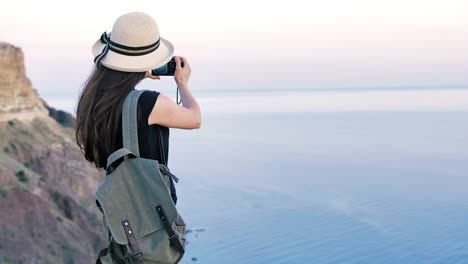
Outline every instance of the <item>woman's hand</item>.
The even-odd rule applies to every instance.
[[[174,77],[176,84],[180,87],[187,86],[187,83],[191,73],[191,69],[187,59],[181,56],[177,56],[175,57],[176,67]],[[182,68],[182,64],[183,62],[183,66]]]
[[[148,71],[146,72],[144,77],[147,78],[149,78],[155,80],[160,80],[160,76],[156,75],[153,75],[149,72],[151,71]]]
[[[201,116],[200,107],[188,88],[187,83],[191,73],[190,65],[187,60],[183,57],[176,56],[175,59],[176,65],[176,69],[174,74],[174,78],[179,88],[180,95],[182,100],[182,106],[178,105],[169,98],[162,94],[159,95],[154,107],[148,119],[148,124],[157,124],[168,127],[174,128],[193,129],[201,127]]]

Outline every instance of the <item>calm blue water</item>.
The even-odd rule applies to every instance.
[[[182,263],[403,263],[468,263],[468,112],[366,112],[306,113],[245,113],[204,114],[203,129],[193,131],[171,130],[170,168],[181,180],[178,185],[179,209],[188,225],[193,229],[207,229],[188,234],[187,254]]]

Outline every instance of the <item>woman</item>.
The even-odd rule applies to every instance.
[[[94,45],[93,50],[96,66],[89,78],[85,84],[80,96],[76,112],[76,139],[87,160],[95,164],[99,168],[105,168],[107,157],[116,150],[122,148],[122,132],[121,113],[124,101],[128,93],[144,78],[159,80],[159,76],[150,75],[150,70],[164,65],[172,59],[174,50],[173,45],[168,41],[160,37],[157,24],[151,17],[143,13],[129,13],[118,18],[114,25],[111,34],[104,33]],[[138,103],[138,140],[141,157],[160,161],[168,159],[169,128],[178,128],[189,129],[200,128],[201,120],[199,105],[189,90],[187,85],[191,72],[190,65],[185,57],[175,57],[176,67],[174,78],[181,95],[182,107],[164,95],[154,91],[145,91],[140,97]],[[163,137],[163,146],[159,146],[158,139],[160,132]],[[173,198],[175,203],[175,189],[171,186],[173,190]]]

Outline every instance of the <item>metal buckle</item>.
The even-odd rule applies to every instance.
[[[131,254],[135,257],[141,257],[142,256],[142,252],[140,251],[138,251]],[[140,256],[137,256],[138,255]]]

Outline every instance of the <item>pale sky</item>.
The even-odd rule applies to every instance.
[[[0,11],[0,41],[5,41],[21,47],[25,53],[28,73],[35,87],[45,96],[76,94],[92,66],[91,46],[104,31],[111,31],[113,23],[121,15],[135,10],[149,13],[159,24],[161,35],[173,43],[177,54],[186,56],[192,64],[191,86],[194,91],[269,89],[293,90],[321,88],[440,87],[468,87],[468,0],[400,0],[384,1],[380,0],[274,1],[207,1],[46,1],[10,1],[2,3]],[[172,80],[165,79],[161,84],[172,85]]]

